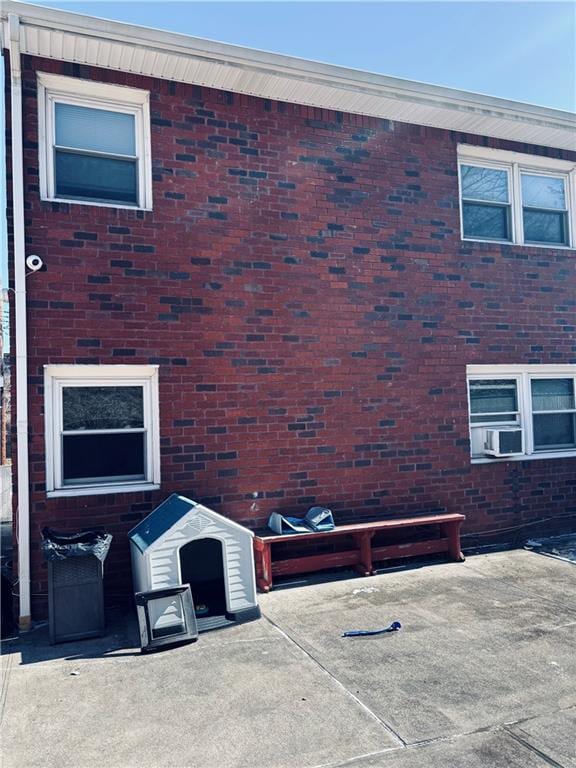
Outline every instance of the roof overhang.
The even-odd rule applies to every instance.
[[[26,54],[203,86],[276,100],[451,130],[576,151],[576,115],[568,112],[331,65],[246,48],[164,31],[6,0],[2,3],[3,41],[7,40],[6,19],[11,13],[19,17],[21,51]]]

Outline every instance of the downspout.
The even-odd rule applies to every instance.
[[[8,39],[10,58],[11,92],[12,188],[14,268],[16,387],[17,484],[17,501],[18,580],[19,598],[19,626],[22,631],[29,630],[31,623],[30,564],[30,516],[29,493],[28,428],[27,345],[26,291],[24,213],[22,90],[20,39],[20,23],[17,15],[8,14]]]

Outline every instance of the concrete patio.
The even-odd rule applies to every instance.
[[[368,579],[353,577],[276,590],[260,599],[264,616],[260,621],[202,635],[198,643],[150,655],[139,655],[135,621],[111,615],[110,634],[101,640],[49,646],[45,627],[6,645],[4,663],[2,765],[6,768],[93,768],[345,768],[487,768],[576,766],[576,566],[571,563],[520,550],[470,557],[465,564],[437,564],[378,575]],[[399,619],[404,627],[398,633],[364,638],[341,638],[342,630],[380,627]]]

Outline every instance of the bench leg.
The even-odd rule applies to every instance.
[[[260,591],[265,592],[269,592],[272,587],[272,575],[271,552],[271,548],[269,544],[263,543],[255,547],[255,554],[259,565],[260,574],[257,578],[257,586]]]
[[[362,533],[354,536],[354,539],[360,554],[360,562],[355,567],[356,570],[360,575],[365,576],[373,575],[374,571],[372,563],[371,544],[372,535],[368,533]]]
[[[447,524],[447,529],[449,545],[449,549],[448,549],[450,560],[457,562],[464,562],[465,558],[461,550],[460,539],[460,531],[461,521],[455,521],[457,522]]]

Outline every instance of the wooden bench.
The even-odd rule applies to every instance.
[[[273,577],[317,571],[339,566],[352,566],[363,576],[373,575],[375,571],[373,563],[384,560],[436,553],[446,552],[452,561],[465,561],[460,546],[460,527],[466,516],[460,514],[440,514],[427,516],[340,525],[331,531],[275,535],[254,535],[257,586],[260,591],[268,592],[273,586]],[[352,547],[344,551],[279,559],[274,560],[272,556],[272,544],[297,542],[325,541],[349,536]],[[376,534],[399,529],[437,525],[442,531],[441,538],[415,542],[373,547],[372,541]]]

